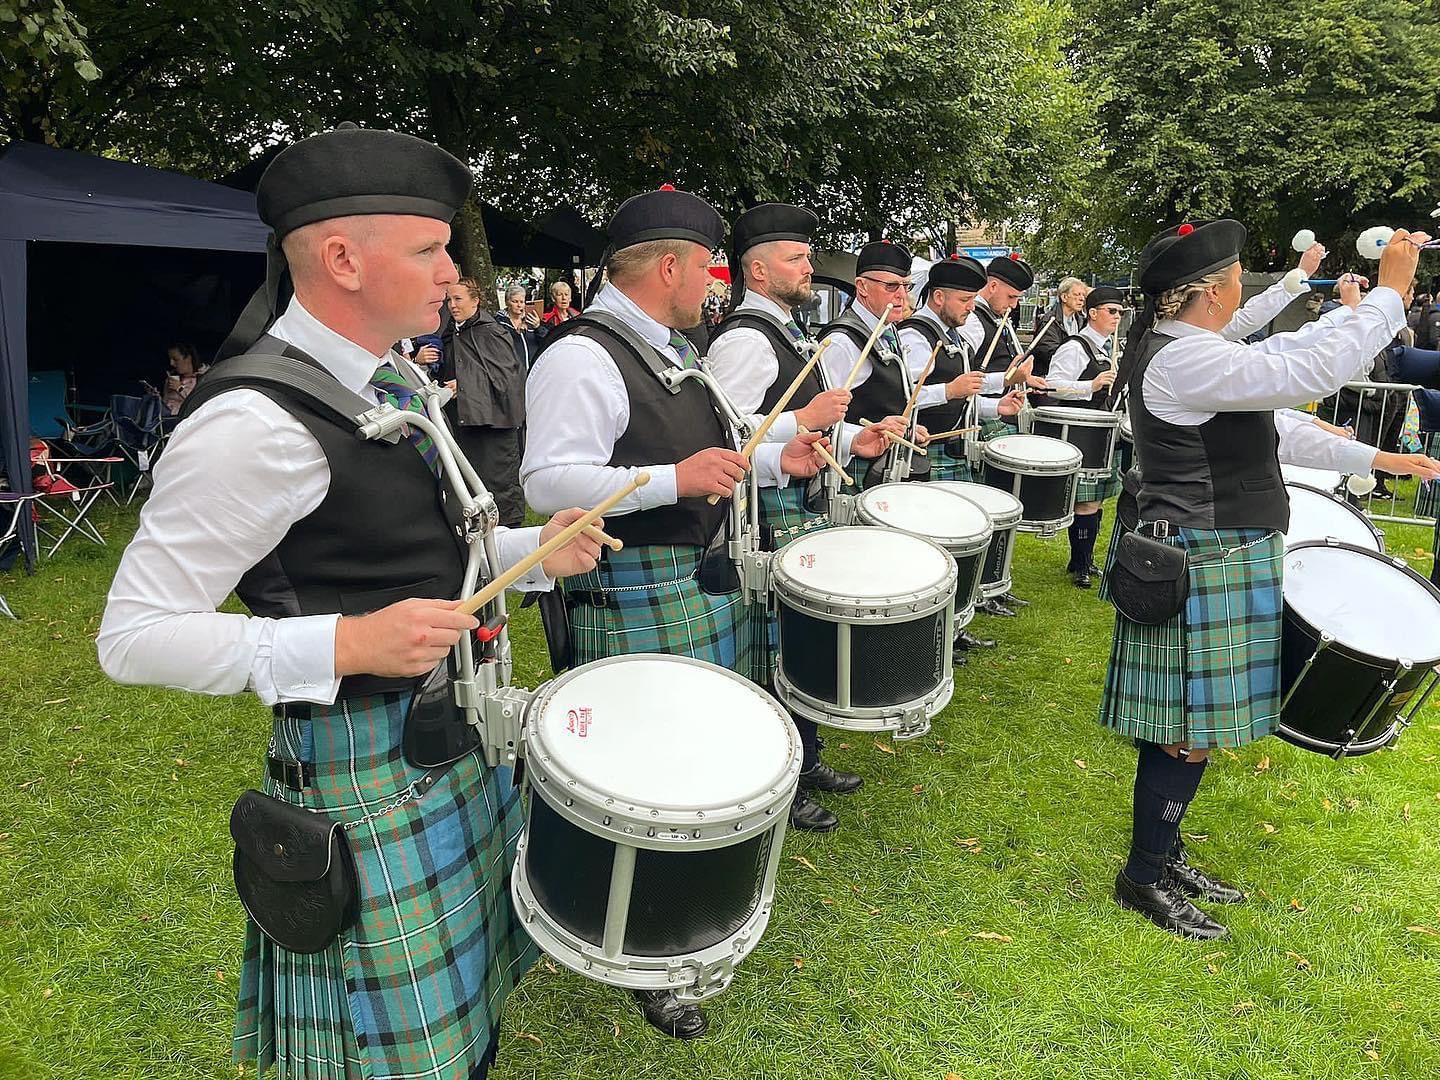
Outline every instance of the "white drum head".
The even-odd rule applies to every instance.
[[[885,484],[865,491],[858,497],[858,504],[864,516],[888,527],[933,538],[941,544],[978,539],[992,531],[989,517],[983,509],[958,495],[931,484],[910,482]]]
[[[1121,416],[1120,425],[1120,437],[1125,441],[1134,443],[1133,428],[1128,412]]]
[[[947,551],[920,537],[889,529],[867,526],[832,529],[804,536],[786,545],[775,557],[775,566],[788,578],[814,592],[864,601],[880,601],[923,592],[940,587],[954,570],[954,561]]]
[[[791,757],[790,721],[769,696],[745,680],[711,664],[655,654],[642,654],[582,666],[558,680],[538,717],[531,715],[529,738],[555,762],[555,769],[591,789],[613,797],[617,803],[696,810],[747,803],[761,798],[782,781]]]
[[[1342,482],[1344,477],[1341,473],[1328,470],[1316,469],[1290,464],[1282,463],[1280,467],[1284,481],[1302,484],[1324,491],[1334,491]]]
[[[1285,552],[1283,586],[1284,602],[1311,625],[1334,636],[1339,644],[1382,659],[1406,659],[1427,665],[1440,661],[1440,604],[1424,585],[1385,559],[1334,547],[1299,547]]]
[[[1032,418],[1037,422],[1045,421],[1101,427],[1116,427],[1119,421],[1116,413],[1107,409],[1096,409],[1071,406],[1047,406],[1036,407]]]
[[[1018,518],[1023,512],[1023,505],[1010,493],[987,485],[961,481],[931,481],[928,486],[948,491],[959,495],[978,505],[992,519]]]
[[[1363,517],[1347,505],[1319,491],[1288,482],[1285,486],[1290,504],[1290,526],[1285,535],[1285,545],[1287,549],[1299,543],[1330,538],[1381,552],[1381,544]]]
[[[1070,465],[1078,470],[1083,460],[1082,452],[1068,442],[1050,437],[1024,434],[1017,434],[998,437],[984,444],[984,457],[1003,467],[1013,463],[1021,466],[1030,465],[1041,467],[1049,471],[1061,471]]]

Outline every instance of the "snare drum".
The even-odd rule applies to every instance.
[[[1118,460],[1118,470],[1122,475],[1135,465],[1135,453],[1133,428],[1127,408],[1120,414],[1119,433],[1119,441],[1117,450]]]
[[[958,566],[950,553],[929,539],[890,529],[864,526],[835,528],[796,539],[773,557],[771,582],[778,612],[779,655],[775,677],[776,694],[789,709],[816,722],[843,729],[895,732],[897,740],[922,736],[953,695],[952,650]]]
[[[984,555],[990,544],[993,530],[988,515],[981,507],[942,487],[943,481],[925,484],[908,483],[883,485],[865,492],[857,499],[856,514],[862,523],[887,527],[929,538],[950,552],[955,559],[958,572],[955,621],[957,629],[965,627],[973,620]]]
[[[1012,564],[1018,525],[1023,517],[1023,509],[1019,501],[1011,494],[983,484],[957,481],[932,481],[930,486],[958,494],[977,504],[989,517],[992,528],[991,540],[985,553],[977,594],[980,599],[1004,595],[1010,591],[1012,584]]]
[[[512,877],[512,894],[525,929],[541,948],[565,967],[601,982],[634,989],[669,989],[690,1002],[708,997],[727,987],[736,964],[755,947],[769,920],[788,808],[797,788],[802,752],[796,728],[774,698],[734,672],[691,658],[638,653],[586,663],[541,687],[527,708],[524,727],[527,816]]]
[[[1339,758],[1375,751],[1393,743],[1434,690],[1440,658],[1440,591],[1413,570],[1368,548],[1328,540],[1297,543],[1284,553],[1283,587],[1282,686],[1284,694],[1278,735],[1301,747]]]
[[[1280,469],[1284,482],[1301,484],[1320,491],[1333,492],[1339,490],[1344,481],[1344,476],[1338,472],[1282,463]]]
[[[1055,438],[1068,443],[1080,450],[1082,455],[1080,474],[1081,480],[1105,480],[1112,475],[1119,431],[1119,416],[1111,410],[1068,406],[1042,406],[1034,410],[1031,428],[1032,434]]]
[[[1073,521],[1075,499],[1082,456],[1079,449],[1061,440],[1039,435],[1007,435],[991,440],[983,445],[983,483],[1010,492],[1023,506],[1023,515],[1018,527],[1020,531],[1037,533],[1044,537],[1053,536]]]
[[[1286,550],[1300,543],[1330,538],[1377,552],[1384,553],[1383,535],[1359,509],[1338,495],[1288,481],[1285,488],[1290,504],[1290,525],[1285,535]]]

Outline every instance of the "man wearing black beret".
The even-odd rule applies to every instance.
[[[883,319],[885,324],[875,344],[849,384],[852,394],[845,419],[857,425],[863,418],[878,422],[901,416],[913,387],[896,328],[904,317],[912,259],[909,250],[884,239],[866,244],[857,256],[854,298],[835,320],[819,331],[820,342],[831,341],[821,362],[829,386],[844,387],[867,341]],[[924,473],[924,458],[909,460],[911,451],[897,444],[865,471],[864,486],[871,486],[889,479],[906,479]],[[912,418],[909,426],[912,439],[923,445],[927,433]]]
[[[652,479],[611,510],[609,531],[624,542],[623,551],[610,551],[594,571],[570,580],[563,612],[546,616],[568,620],[572,667],[612,655],[642,652],[688,656],[748,674],[752,672],[749,614],[726,554],[729,499],[749,468],[757,469],[762,484],[781,487],[816,474],[821,463],[812,446],[822,436],[812,433],[758,446],[751,462],[737,451],[735,433],[700,380],[685,379],[674,393],[661,376],[667,369],[699,367],[701,358],[680,329],[698,324],[709,283],[711,252],[723,243],[725,228],[718,211],[698,196],[668,187],[627,199],[611,218],[605,264],[608,280],[585,311],[552,334],[529,376],[526,401],[530,432],[520,471],[527,502],[537,509],[579,501],[593,506],[645,471]],[[692,1038],[703,1034],[709,1023],[697,1005],[681,1003],[671,991],[633,991],[648,1022],[673,1037]]]
[[[284,1074],[339,1080],[357,1075],[459,1080],[483,1077],[494,1056],[503,1001],[537,954],[510,906],[509,877],[520,827],[520,802],[508,775],[486,766],[460,710],[441,711],[445,753],[422,741],[409,713],[418,684],[478,622],[456,608],[465,568],[435,464],[437,447],[415,426],[399,441],[361,440],[313,397],[275,382],[248,381],[258,354],[282,354],[338,401],[419,411],[418,374],[389,347],[394,341],[435,331],[455,268],[446,252],[451,220],[470,187],[466,166],[438,148],[404,134],[349,127],[298,142],[274,158],[256,192],[261,217],[273,230],[269,277],[227,343],[230,354],[197,388],[155,472],[155,487],[111,590],[98,644],[102,667],[115,679],[228,695],[250,690],[275,710],[263,797],[231,820],[237,844],[282,883],[305,871],[303,853],[259,844],[259,836],[293,835],[263,824],[309,818],[344,835],[355,869],[356,906],[325,941],[299,941],[276,928],[306,924],[314,905],[285,906],[283,887],[264,904],[267,933],[261,934],[250,905],[234,1041],[235,1058]],[[553,578],[594,567],[599,545],[579,539],[547,560],[518,587],[545,591]],[[542,529],[495,530],[502,570],[582,513],[570,510]],[[215,611],[233,588],[254,617]],[[294,298],[274,320],[284,274],[293,279]]]

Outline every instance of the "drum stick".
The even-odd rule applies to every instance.
[[[923,456],[928,456],[927,451],[913,442],[888,430],[883,431],[884,435],[893,442],[904,445]],[[869,427],[876,426],[874,422],[867,419],[862,418],[860,422],[862,426]]]
[[[1004,331],[1008,324],[1008,311],[1002,318],[1001,322],[984,355],[979,365],[979,370],[984,371],[987,369],[995,348],[999,341],[1004,335]]]
[[[1118,371],[1119,347],[1119,327],[1118,322],[1112,334],[1111,347],[1111,353],[1109,358],[1111,371]]]
[[[822,444],[818,442],[812,445],[812,449],[824,460],[826,464],[843,478],[845,484],[853,486],[855,482],[840,464],[836,458]],[[809,429],[800,424],[796,429],[799,434],[809,433]]]
[[[870,336],[841,388],[848,391],[858,375],[861,366],[865,361],[878,338],[888,324],[888,316],[896,305],[892,304],[887,304]]]
[[[1031,357],[1041,338],[1056,321],[1056,316],[1051,316],[1033,338],[1030,348],[1014,361],[1006,373],[1003,381],[1007,382],[1024,362]]]
[[[754,433],[746,442],[740,452],[748,461],[756,448],[763,442],[765,436],[813,369],[833,339],[827,338],[813,353]],[[713,494],[707,497],[707,502],[711,505],[716,505],[722,496]]]
[[[907,402],[902,414],[902,419],[908,422],[926,380],[933,371],[938,354],[945,342],[937,342],[931,353],[927,364],[919,378]]]
[[[617,552],[623,549],[623,541],[608,534],[594,525],[586,527],[583,531],[585,535],[591,539]]]
[[[525,575],[534,567],[595,523],[622,500],[651,481],[648,473],[640,472],[632,482],[610,496],[535,550],[473,595],[461,601],[457,609],[472,615],[502,593],[504,589]]]
[[[932,443],[938,440],[947,439],[970,434],[978,433],[981,429],[979,426],[972,426],[948,431],[930,434],[929,439]]]

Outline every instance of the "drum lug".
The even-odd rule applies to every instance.
[[[752,550],[743,555],[741,564],[744,595],[745,602],[763,606],[768,603],[770,583],[772,554],[767,552]]]
[[[479,730],[487,764],[492,768],[501,765],[514,767],[521,750],[521,737],[526,710],[535,692],[512,686],[490,686],[480,690],[474,682],[456,682],[456,695],[461,705],[471,711],[470,720]],[[481,678],[485,670],[482,666]]]

